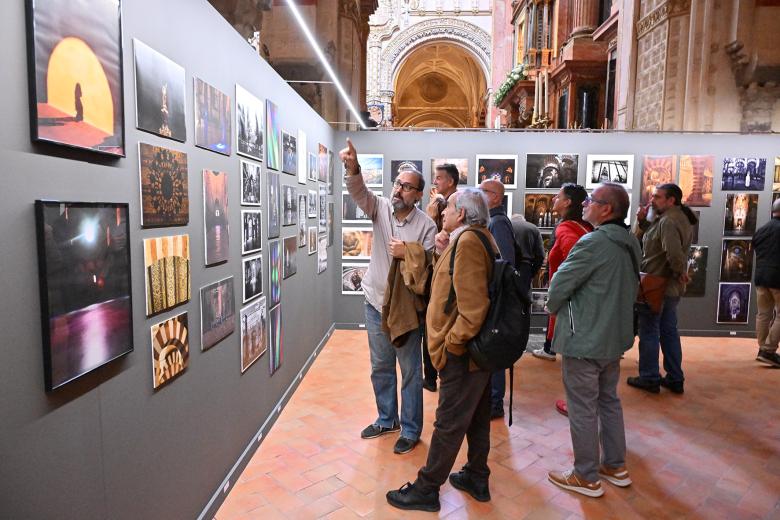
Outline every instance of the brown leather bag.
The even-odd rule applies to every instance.
[[[646,273],[640,273],[640,281],[639,290],[637,294],[637,303],[642,303],[647,304],[651,311],[655,314],[660,313],[663,305],[665,293],[669,279],[665,277]]]

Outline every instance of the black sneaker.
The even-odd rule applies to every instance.
[[[418,442],[417,440],[413,440],[400,436],[396,443],[393,450],[395,454],[404,454],[412,451]]]
[[[774,367],[780,367],[780,356],[776,353],[772,353],[761,350],[760,349],[756,357],[756,360]]]
[[[412,484],[408,482],[399,489],[387,492],[386,497],[388,503],[397,508],[405,510],[416,510],[432,512],[437,512],[441,509],[438,491],[431,492],[426,494],[422,492]]]
[[[437,384],[435,380],[433,381],[429,381],[424,379],[423,382],[423,386],[422,384],[423,389],[427,390],[431,392],[436,392],[437,388]]]
[[[449,476],[449,481],[456,489],[467,492],[476,500],[482,502],[490,501],[491,498],[488,485],[487,483],[481,483],[475,482],[468,472],[461,470],[460,472],[451,474]]]
[[[684,381],[671,381],[666,377],[662,377],[660,381],[660,386],[665,388],[676,394],[684,394]]]
[[[653,382],[637,376],[638,377],[627,377],[627,385],[644,390],[648,392],[656,394],[660,393],[660,382]]]
[[[374,438],[390,433],[400,431],[400,425],[396,424],[390,427],[383,427],[376,424],[372,424],[365,428],[361,433],[361,438],[366,439],[370,439]]]

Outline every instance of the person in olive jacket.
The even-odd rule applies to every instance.
[[[756,287],[758,311],[756,321],[757,337],[759,348],[756,360],[780,368],[780,357],[777,353],[780,336],[780,199],[776,199],[772,206],[772,219],[766,224],[757,230],[753,238],[753,245],[756,257],[755,282]]]
[[[632,484],[625,466],[626,442],[621,402],[617,394],[621,355],[634,344],[633,306],[638,288],[641,253],[638,241],[629,231],[624,223],[630,204],[627,192],[619,184],[603,183],[585,200],[584,218],[596,228],[578,240],[550,283],[547,305],[549,312],[557,314],[552,350],[562,356],[562,373],[567,402],[574,457],[574,469],[562,472],[549,472],[548,480],[561,488],[592,497],[604,495],[600,477],[622,488]],[[603,457],[599,456],[599,444]]]

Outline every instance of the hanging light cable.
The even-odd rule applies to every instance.
[[[327,59],[312,33],[308,27],[297,5],[294,0],[287,0],[287,3],[290,8],[292,13],[315,53],[320,60],[341,96],[360,125],[363,130],[367,129],[362,117],[350,99],[347,93]]]

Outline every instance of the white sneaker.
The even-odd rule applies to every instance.
[[[556,361],[556,354],[552,353],[548,353],[542,348],[532,350],[532,356],[549,361]]]

